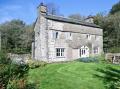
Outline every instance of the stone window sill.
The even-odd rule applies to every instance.
[[[66,58],[64,57],[55,57],[58,58]]]

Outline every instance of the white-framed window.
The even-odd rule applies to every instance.
[[[70,32],[69,34],[70,38],[68,39],[72,40],[72,33]]]
[[[91,35],[89,34],[87,34],[86,37],[89,41],[91,39]]]
[[[53,39],[58,39],[59,37],[59,32],[57,31],[53,31]]]
[[[72,40],[72,33],[70,32],[66,32],[66,39]]]
[[[55,32],[55,38],[58,39],[58,32]]]
[[[65,48],[56,48],[56,57],[64,57],[65,55],[64,56],[65,52]]]
[[[99,53],[99,49],[100,48],[96,47],[94,49],[94,54],[98,54]]]

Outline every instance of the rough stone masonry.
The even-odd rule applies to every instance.
[[[78,58],[101,55],[100,54],[103,52],[103,29],[102,29],[97,25],[94,24],[92,18],[89,18],[85,20],[87,21],[81,21],[73,19],[66,18],[58,16],[48,14],[47,12],[47,8],[45,5],[41,4],[40,4],[38,8],[38,16],[35,24],[34,31],[35,34],[34,41],[32,44],[32,55],[33,59],[43,61],[49,62],[68,61],[74,60]],[[90,21],[88,20],[90,19]]]

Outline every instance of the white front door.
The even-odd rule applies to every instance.
[[[81,58],[88,57],[89,57],[89,48],[86,46],[82,46],[80,49],[80,56]]]

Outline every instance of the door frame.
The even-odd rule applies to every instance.
[[[85,46],[82,46],[79,51],[80,57],[81,58],[89,57],[90,51],[89,47]]]

